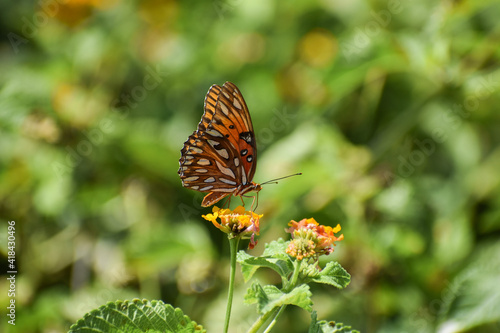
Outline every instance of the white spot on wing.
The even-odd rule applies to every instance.
[[[200,188],[200,191],[206,191],[211,189],[212,187],[213,189],[213,185],[208,185],[210,186],[206,186],[202,188]]]
[[[225,167],[218,161],[216,161],[217,166],[222,173],[233,178],[234,179],[236,179],[236,177],[233,171],[229,168]]]
[[[240,164],[240,162],[239,158],[235,157],[234,159],[234,163],[237,168]]]
[[[223,113],[227,116],[229,115],[229,111],[227,107],[225,107],[227,106],[221,103],[220,106]]]
[[[217,141],[215,140],[208,139],[207,141],[211,146],[215,148],[214,146],[221,144]]]
[[[230,99],[230,96],[224,91],[222,92],[224,96],[228,99]]]
[[[189,148],[190,152],[191,152],[199,154],[203,153],[203,150],[199,148],[195,147],[191,147]]]
[[[195,181],[199,179],[199,176],[193,176],[185,178],[182,180],[185,182],[190,182]]]
[[[215,188],[214,192],[233,192],[235,191],[234,188],[220,188],[220,187],[216,189]]]
[[[237,109],[241,110],[242,108],[242,107],[238,100],[236,99],[234,99],[233,104]]]
[[[221,150],[216,150],[217,153],[224,158],[227,159],[229,158],[229,155],[226,149],[219,149]]]
[[[234,181],[230,180],[220,177],[219,176],[219,181],[220,181],[227,184],[231,185],[235,185],[238,184]]]
[[[196,186],[192,186],[191,189],[196,190],[200,189],[199,188],[199,186],[195,185]]]
[[[209,171],[206,169],[196,169],[195,171],[199,173],[206,173]]]
[[[215,178],[214,177],[210,177],[204,180],[205,183],[210,183],[215,182]]]
[[[206,133],[215,137],[223,137],[223,135],[218,131],[214,129],[209,129],[211,130],[207,130]]]
[[[210,165],[210,161],[207,159],[199,159],[197,162],[198,165],[202,165],[205,166]]]
[[[246,185],[247,183],[247,179],[244,167],[242,166],[241,166],[242,182],[243,185]]]

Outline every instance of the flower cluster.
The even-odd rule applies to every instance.
[[[292,220],[289,224],[290,228],[285,230],[292,235],[292,239],[286,251],[290,255],[300,260],[307,258],[313,257],[317,259],[320,255],[327,255],[333,252],[335,244],[334,242],[343,240],[343,234],[338,237],[333,235],[341,230],[340,224],[334,228],[327,226],[319,225],[313,217],[309,219],[303,219],[298,222]]]
[[[239,237],[243,239],[251,239],[249,246],[250,250],[258,243],[255,239],[255,235],[258,235],[260,230],[259,221],[263,216],[250,211],[245,211],[244,206],[237,206],[234,210],[228,209],[221,209],[215,206],[214,205],[212,214],[202,215],[203,218],[213,223],[220,230],[235,237]],[[220,222],[217,221],[219,218]]]

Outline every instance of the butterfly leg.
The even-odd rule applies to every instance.
[[[253,206],[255,199],[255,197],[253,196],[245,195],[241,195],[240,198],[241,198],[243,207],[245,207],[245,202],[243,201],[243,197],[248,198],[253,198],[252,204],[251,207]]]
[[[252,211],[254,212],[258,206],[258,192],[257,192],[255,196],[253,196],[241,195],[240,197],[242,201],[244,207],[245,205],[245,204],[243,200],[243,197],[247,198],[251,198],[253,199],[252,202],[250,211]],[[253,207],[256,202],[257,202],[257,203],[254,209]]]
[[[228,210],[230,208],[230,204],[232,196],[230,196],[232,195],[228,196],[225,202],[222,206],[223,207],[227,205]]]
[[[254,196],[254,202],[256,199],[256,204],[254,209],[252,210],[254,211],[256,210],[258,206],[259,200],[258,201],[259,191],[258,193],[257,191],[256,196]],[[252,205],[253,207],[253,202]]]

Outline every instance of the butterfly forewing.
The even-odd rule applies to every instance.
[[[255,172],[256,160],[256,146],[252,123],[246,104],[238,88],[230,82],[226,82],[223,86],[213,85],[209,90],[205,98],[204,113],[196,131],[189,137],[181,151],[180,167],[178,172],[184,186],[202,192],[210,192],[205,198],[202,205],[207,206],[212,205],[229,194],[240,195],[252,190],[259,191],[260,185],[253,183],[252,179]]]
[[[198,125],[198,132],[202,132],[206,131],[208,125],[211,123],[216,110],[216,107],[218,96],[222,88],[218,85],[212,85],[207,94],[205,98],[204,105],[204,113],[200,122]]]
[[[245,184],[250,182],[254,176],[257,154],[255,138],[252,123],[248,109],[241,93],[235,85],[227,81],[223,86],[219,96],[215,114],[211,125],[214,130],[220,133],[223,133],[232,146],[238,159],[234,161],[236,167],[241,169],[237,172],[242,173],[242,183]]]

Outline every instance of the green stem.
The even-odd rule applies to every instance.
[[[283,291],[288,293],[296,287],[299,276],[300,271],[302,262],[302,260],[295,260],[293,263],[294,267],[294,271],[292,276],[287,285],[283,289]]]
[[[224,331],[226,333],[228,332],[230,318],[234,291],[234,284],[236,268],[236,259],[239,241],[240,239],[239,237],[235,237],[229,233],[228,237],[230,246],[230,273],[229,286],[226,313]]]
[[[265,333],[269,333],[272,329],[276,323],[278,318],[279,318],[286,308],[288,306],[285,304],[280,307],[279,311],[275,316],[272,321],[268,326],[264,332]]]
[[[265,333],[269,333],[276,323],[278,319],[284,311],[287,305],[283,305],[279,308],[276,308],[266,313],[258,318],[247,332],[248,333],[256,333],[265,323],[270,317],[274,315],[272,322],[268,326],[264,332]],[[286,286],[283,287],[282,291],[286,293],[290,292],[297,285],[300,273],[301,265],[302,265],[302,261],[295,260],[294,263],[294,271],[291,278],[288,282]]]
[[[259,317],[250,328],[247,332],[248,333],[254,333],[258,332],[258,331],[270,317],[278,311],[278,309],[274,309],[270,311]]]

